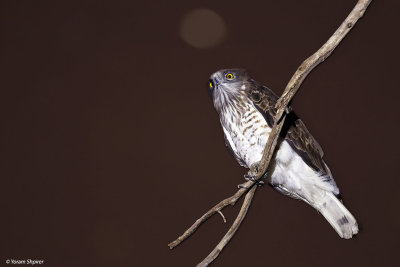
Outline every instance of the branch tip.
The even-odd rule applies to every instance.
[[[224,224],[225,223],[227,222],[223,213],[219,210],[217,210],[217,211],[221,216],[223,220]]]

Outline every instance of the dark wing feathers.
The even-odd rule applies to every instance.
[[[303,122],[298,118],[289,128],[287,133],[285,139],[290,145],[303,159],[307,164],[315,170],[321,172],[321,174],[326,175],[328,174],[325,163],[322,161],[323,152],[320,146],[309,132]]]
[[[274,118],[276,114],[275,103],[277,102],[278,98],[271,90],[264,86],[258,85],[255,81],[251,80],[250,83],[250,89],[248,92],[248,96],[252,101],[257,109],[264,117],[269,127],[272,127],[274,123]]]
[[[323,175],[328,175],[329,173],[324,162],[322,161],[323,153],[322,149],[320,146],[307,129],[304,123],[292,112],[284,123],[288,125],[282,131],[284,138],[289,144],[306,163],[309,166]],[[270,127],[272,127],[274,122],[274,117],[276,113],[275,105],[278,98],[271,90],[266,87],[259,84],[253,80],[249,80],[250,86],[248,92],[248,96],[252,101],[257,109],[261,112]]]

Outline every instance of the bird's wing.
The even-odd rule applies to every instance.
[[[322,159],[323,153],[321,146],[320,146],[307,129],[304,123],[292,112],[288,116],[281,134],[290,145],[304,161],[310,167],[324,176],[330,176],[330,173]],[[272,127],[274,123],[274,118],[276,114],[275,104],[276,104],[278,97],[268,88],[259,84],[254,81],[251,81],[250,86],[250,90],[248,90],[248,97],[250,98],[257,109],[264,117],[270,127]]]
[[[329,175],[329,171],[326,166],[322,158],[323,157],[323,153],[322,149],[318,143],[313,137],[308,130],[303,122],[299,119],[291,122],[291,124],[286,134],[285,139],[290,145],[304,161],[305,163],[316,171],[325,176]]]
[[[275,105],[278,99],[278,97],[268,88],[264,86],[258,84],[251,79],[249,89],[247,92],[250,99],[253,103],[256,108],[263,116],[267,122],[268,126],[272,128],[274,123],[274,119],[276,112]]]

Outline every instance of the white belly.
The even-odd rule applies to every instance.
[[[245,113],[240,118],[226,114],[225,121],[226,125],[222,124],[225,136],[236,156],[243,160],[246,164],[248,168],[260,161],[271,130],[261,113],[257,111],[253,112],[255,110],[254,106],[247,105]],[[281,185],[289,190],[307,198],[313,193],[312,187],[316,186],[329,191],[335,191],[335,189],[331,184],[324,182],[319,173],[310,168],[296,152],[292,148],[286,141],[283,141],[278,148],[275,160],[275,165],[270,175],[272,184]],[[251,118],[254,117],[253,119],[249,120],[249,113]],[[238,118],[240,123],[235,122]]]

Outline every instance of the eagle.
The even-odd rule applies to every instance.
[[[323,159],[323,150],[307,129],[304,123],[292,111],[287,115],[287,119],[278,140],[276,151],[268,171],[264,177],[272,187],[287,196],[304,201],[321,213],[332,226],[339,236],[347,240],[358,233],[358,224],[354,217],[343,204],[339,196],[339,189],[335,182],[329,169]],[[219,116],[225,139],[225,142],[240,165],[247,168],[251,168],[257,165],[262,158],[263,152],[273,126],[276,113],[275,105],[278,99],[277,95],[265,86],[250,78],[246,70],[242,69],[223,69],[212,74],[209,79],[208,88],[215,108]]]

